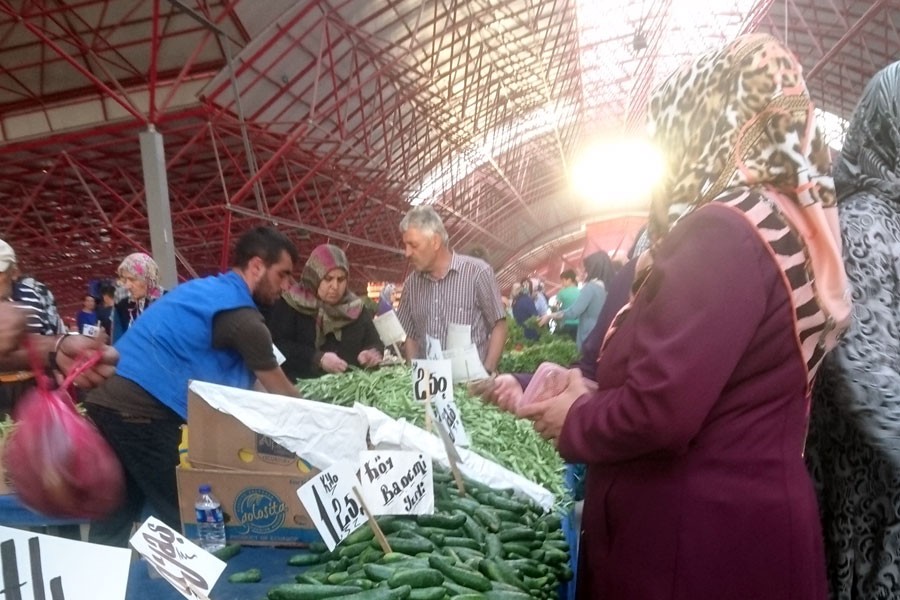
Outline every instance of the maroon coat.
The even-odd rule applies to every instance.
[[[753,227],[739,214],[719,205],[710,205],[685,218],[664,240],[655,258],[655,270],[597,364],[599,391],[579,397],[567,416],[559,443],[560,452],[567,461],[588,463],[577,596],[586,600],[770,600],[823,599],[827,595],[822,541],[814,492],[802,458],[808,411],[806,372],[793,329],[793,308],[779,269]]]

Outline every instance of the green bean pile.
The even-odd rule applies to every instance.
[[[459,408],[462,421],[471,441],[473,451],[545,487],[562,503],[566,497],[563,481],[564,464],[556,449],[534,431],[529,421],[519,419],[468,394],[464,385],[454,387],[454,398]],[[326,375],[317,379],[300,381],[298,386],[304,398],[345,406],[352,406],[354,402],[377,408],[394,418],[403,418],[421,428],[424,424],[424,406],[413,399],[412,376],[409,367],[397,366],[370,371],[354,370],[338,375]]]

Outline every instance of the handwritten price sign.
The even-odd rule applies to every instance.
[[[185,597],[190,599],[207,597],[210,591],[225,568],[225,563],[193,543],[154,517],[149,517],[130,540],[132,547],[147,560],[153,568]]]
[[[382,515],[434,514],[434,497],[431,459],[419,452],[403,451],[366,451],[360,453],[360,475],[362,483],[362,494],[372,514]]]
[[[335,465],[316,476],[298,489],[297,494],[313,521],[329,550],[333,550],[340,542],[361,525],[365,523],[367,518],[364,510],[356,498],[353,487],[360,485],[352,467],[345,465]]]
[[[434,418],[443,425],[454,445],[465,447],[469,447],[469,439],[460,417],[459,409],[455,402],[453,394],[451,360],[414,360],[413,365],[413,388],[415,400],[422,402],[429,398],[434,408]]]

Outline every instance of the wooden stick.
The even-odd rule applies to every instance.
[[[442,422],[438,421],[437,428],[444,445],[451,471],[458,489],[458,495],[462,498],[466,493],[464,482],[458,466],[459,454],[452,441]]]
[[[392,552],[390,545],[377,522],[366,504],[357,486],[353,486],[353,491],[361,505],[367,516],[369,526],[373,531],[378,542],[385,554]]]
[[[425,420],[424,418],[425,429],[428,433],[432,432],[432,407],[430,389],[430,374],[427,369],[424,369],[425,392],[426,393],[424,409],[425,409]]]

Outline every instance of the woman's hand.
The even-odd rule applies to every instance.
[[[510,412],[514,412],[516,406],[521,399],[524,391],[516,378],[510,374],[501,374],[494,378],[493,386],[482,396],[484,399],[495,404],[503,410]]]
[[[382,361],[382,353],[375,349],[371,348],[360,352],[357,358],[360,365],[364,367],[375,367]]]
[[[347,362],[342,359],[336,354],[332,352],[326,352],[320,361],[320,366],[326,373],[341,373],[345,372],[348,366]]]
[[[516,413],[519,417],[531,419],[534,423],[535,430],[544,438],[555,442],[559,436],[570,408],[579,397],[589,391],[580,369],[568,369],[568,385],[561,394],[547,399],[535,402],[523,407]]]

